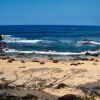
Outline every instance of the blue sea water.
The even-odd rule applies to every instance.
[[[3,39],[2,41],[6,43],[8,49],[4,51],[7,53],[32,53],[34,52],[38,54],[53,55],[71,55],[84,54],[84,52],[88,51],[95,52],[93,51],[100,52],[100,49],[98,50],[95,49],[100,47],[100,26],[83,26],[65,25],[9,25],[7,26],[0,26],[0,34],[3,35]],[[84,43],[81,41],[91,41],[88,43]]]

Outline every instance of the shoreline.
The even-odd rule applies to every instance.
[[[93,56],[86,55],[88,56],[84,55],[85,56],[66,56],[65,60],[64,57],[62,60],[62,57],[58,56],[60,57],[50,57],[48,56],[44,57],[46,56],[42,57],[31,58],[29,57],[16,57],[5,55],[2,56],[0,56],[0,60],[5,60],[9,62],[9,60],[11,64],[13,61],[19,61],[23,63],[28,62],[34,62],[35,63],[36,62],[41,63],[42,62],[46,63],[49,62],[53,63],[57,63],[62,62],[60,63],[66,62],[64,63],[69,62],[76,62],[80,61],[78,62],[83,61],[97,61],[98,62],[100,58],[100,55],[96,56],[95,55]]]

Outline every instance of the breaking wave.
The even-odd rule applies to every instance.
[[[100,45],[100,42],[94,41],[90,40],[92,41],[89,40],[85,40],[87,41],[80,41],[76,43],[83,44],[89,44]]]
[[[37,43],[42,41],[40,40],[15,40],[17,39],[8,41],[6,42],[10,43],[14,43],[12,42],[19,43]]]
[[[91,54],[98,53],[100,53],[99,49],[98,51],[87,51],[76,53],[78,52],[63,52],[49,51],[20,51],[13,49],[7,49],[9,50],[4,50],[4,52],[9,53],[19,53],[32,54],[32,53],[35,54],[39,54],[52,55],[65,55],[63,56],[70,55],[85,55],[87,52]]]
[[[20,38],[14,37],[11,35],[3,35],[4,39],[3,41],[7,43],[37,43],[43,41],[41,40],[35,40],[37,39],[33,40],[22,39]]]

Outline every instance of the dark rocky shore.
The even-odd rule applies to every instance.
[[[0,36],[0,40],[4,39],[3,38],[1,34]]]
[[[1,40],[3,40],[3,36],[1,35],[0,35],[0,51],[4,51],[2,50],[7,47],[6,43]]]

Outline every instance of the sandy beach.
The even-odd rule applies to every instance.
[[[97,87],[100,87],[100,58],[96,57],[91,57],[93,58],[89,58],[88,61],[77,60],[63,61],[56,61],[45,59],[41,61],[22,60],[21,59],[13,60],[11,62],[7,59],[0,59],[0,79],[4,80],[8,80],[12,81],[10,84],[10,86],[18,85],[22,85],[25,84],[26,86],[27,87],[33,89],[41,90],[52,95],[54,95],[58,97],[61,96],[68,94],[72,94],[85,96],[84,95],[84,93],[82,89],[81,88],[87,89],[85,88],[92,90]],[[98,98],[97,100],[99,100]],[[1,82],[2,84],[2,81]]]

